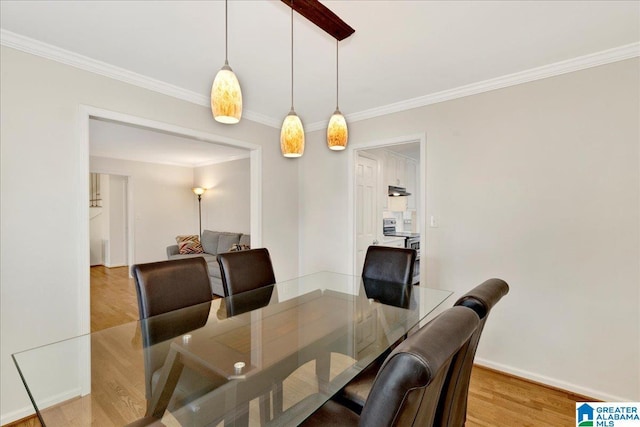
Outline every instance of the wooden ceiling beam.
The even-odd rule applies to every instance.
[[[280,0],[333,37],[340,41],[348,37],[356,31],[347,24],[333,12],[317,0]]]

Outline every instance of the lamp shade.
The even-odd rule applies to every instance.
[[[196,188],[192,188],[193,193],[199,196],[203,194],[206,190],[205,188],[197,187]]]
[[[329,123],[327,130],[327,140],[328,148],[337,151],[345,149],[348,141],[348,130],[345,118],[339,110],[336,110],[331,117]]]
[[[238,79],[226,62],[216,76],[213,83],[211,93],[211,107],[213,115],[216,121],[227,124],[234,124],[240,121],[242,114],[242,95],[240,85]]]
[[[291,158],[302,156],[304,152],[305,138],[302,122],[293,109],[292,109],[285,118],[282,125],[280,139],[282,156]]]

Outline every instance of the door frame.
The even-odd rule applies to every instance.
[[[377,156],[365,151],[364,149],[354,151],[354,173],[358,165],[358,159],[361,158],[367,159],[376,163],[376,184],[377,190],[379,190],[382,184],[381,179],[382,163],[382,159]],[[354,208],[354,231],[355,235],[354,246],[354,267],[353,274],[358,276],[361,272],[359,266],[357,254],[358,250],[356,215],[358,207],[357,202],[357,174],[354,174]],[[382,204],[380,198],[380,191],[375,191],[375,195],[376,217],[375,222],[378,222],[382,220],[381,210]],[[374,241],[381,239],[381,235],[376,232],[374,237]]]
[[[206,132],[118,112],[81,104],[79,108],[79,142],[76,154],[78,159],[77,180],[80,184],[78,188],[79,193],[77,199],[77,218],[80,229],[78,245],[81,249],[77,265],[77,274],[79,287],[78,306],[78,321],[79,329],[78,334],[88,334],[90,330],[90,275],[88,266],[90,265],[89,250],[89,195],[87,190],[89,186],[89,134],[90,119],[102,119],[129,125],[133,125],[212,143],[227,145],[248,150],[250,151],[250,230],[252,242],[252,246],[258,247],[262,246],[262,146],[256,144]],[[136,260],[132,250],[128,257],[133,266]],[[133,209],[132,201],[128,200],[129,204],[128,209]],[[133,234],[134,230],[130,227],[129,234]]]
[[[358,151],[381,148],[396,145],[411,143],[420,143],[419,180],[420,192],[418,202],[419,210],[421,214],[420,221],[420,235],[421,241],[420,254],[421,260],[426,260],[427,253],[426,246],[422,243],[426,241],[427,218],[426,209],[426,174],[427,164],[426,160],[427,138],[426,133],[419,133],[378,140],[349,144],[347,149],[348,163],[348,201],[347,224],[347,233],[350,237],[347,246],[351,267],[351,274],[356,274],[357,258],[357,249],[355,241],[356,237],[356,193],[356,175],[355,171]],[[420,262],[420,272],[421,282],[426,276],[426,262]]]

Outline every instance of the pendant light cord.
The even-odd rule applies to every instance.
[[[227,0],[225,0],[225,65],[228,65],[228,17],[227,4]]]
[[[339,41],[336,37],[336,110],[339,110],[339,57],[338,53],[339,45]]]
[[[294,84],[294,79],[293,52],[294,48],[293,35],[293,0],[291,2],[291,111],[295,110],[294,109],[294,96],[293,92]]]

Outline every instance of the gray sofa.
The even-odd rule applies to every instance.
[[[219,296],[224,296],[224,292],[221,280],[221,275],[216,256],[219,253],[228,252],[234,244],[237,244],[250,246],[250,235],[241,233],[221,232],[207,230],[203,230],[201,241],[204,250],[204,254],[180,254],[178,245],[172,245],[167,247],[167,255],[168,259],[176,259],[196,257],[204,257],[208,267],[209,277],[211,284],[212,294]]]

